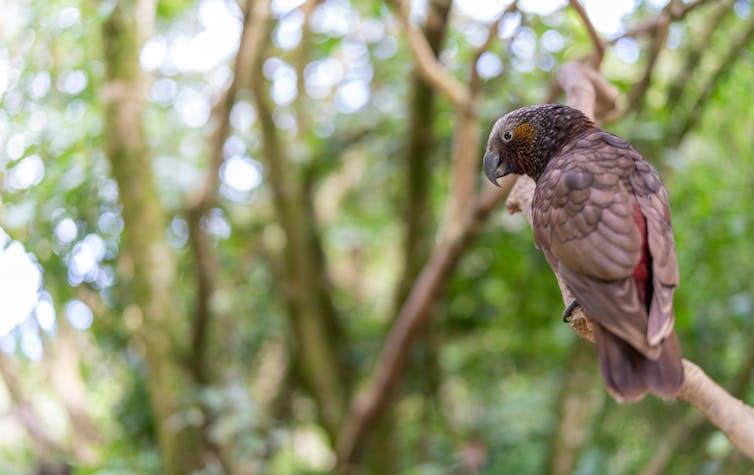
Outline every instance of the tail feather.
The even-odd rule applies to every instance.
[[[592,322],[596,345],[603,377],[610,393],[619,401],[638,401],[648,392],[652,392],[663,398],[673,398],[681,387],[684,378],[679,345],[675,333],[671,332],[660,344],[661,352],[656,360],[648,359],[628,343],[603,328],[597,322]]]

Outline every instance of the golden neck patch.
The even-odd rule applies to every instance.
[[[529,143],[533,142],[535,134],[535,129],[531,122],[526,122],[517,126],[514,130],[514,137],[518,140],[525,143]]]

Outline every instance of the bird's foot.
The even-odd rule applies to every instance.
[[[562,321],[566,323],[571,323],[572,321],[572,314],[578,305],[579,306],[578,302],[574,299],[567,305],[563,312],[562,317]]]

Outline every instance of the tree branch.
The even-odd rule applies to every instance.
[[[597,71],[590,67],[576,62],[570,62],[563,65],[557,75],[558,86],[563,90],[570,103],[590,117],[600,120],[612,114],[615,110],[619,93],[618,89],[607,82]]]
[[[476,68],[477,60],[490,46],[497,37],[498,24],[505,14],[515,11],[517,7],[517,2],[512,2],[490,26],[486,40],[476,51],[470,69],[470,81],[466,90],[469,102],[463,107],[456,107],[455,122],[453,137],[450,202],[447,208],[445,232],[458,233],[457,228],[463,226],[463,215],[473,202],[476,197],[479,171],[478,166],[481,149],[480,142],[482,136],[477,107],[477,102],[481,85]]]
[[[393,315],[397,315],[398,308],[404,301],[427,259],[432,245],[430,224],[431,212],[429,200],[429,187],[431,175],[429,158],[434,148],[435,137],[433,129],[435,106],[435,89],[422,78],[419,73],[415,71],[413,82],[413,99],[410,112],[410,134],[403,158],[406,167],[407,191],[404,215],[404,268],[396,289]],[[446,0],[429,2],[428,17],[425,27],[425,33],[429,44],[435,54],[439,54],[450,12],[451,2]]]
[[[165,213],[156,189],[143,119],[145,78],[139,63],[139,53],[154,21],[156,6],[153,0],[117,3],[103,25],[103,40],[106,83],[103,88],[105,145],[113,176],[117,182],[124,226],[122,245],[119,255],[119,267],[125,292],[130,292],[132,309],[143,316],[145,324],[140,335],[144,340],[148,367],[147,376],[151,407],[154,416],[161,456],[163,473],[170,475],[188,473],[202,467],[199,432],[196,426],[187,424],[177,429],[173,422],[186,403],[185,393],[192,385],[184,366],[175,358],[182,339],[176,337],[178,316],[176,301],[176,277],[175,258],[165,238]]]
[[[436,225],[430,199],[432,172],[432,155],[436,152],[437,138],[435,134],[436,112],[436,91],[415,68],[413,72],[408,134],[402,156],[402,165],[406,184],[402,210],[403,246],[403,267],[394,292],[393,304],[387,321],[392,323],[426,262],[432,249]],[[365,463],[373,473],[396,473],[400,461],[394,455],[397,442],[394,437],[396,420],[392,405],[388,404],[377,422],[370,441]],[[452,0],[429,0],[423,33],[436,58],[441,50],[449,22]],[[412,361],[413,373],[423,380],[430,379],[425,371],[417,368],[417,361]]]
[[[472,96],[477,96],[481,85],[481,81],[477,68],[477,64],[481,56],[491,48],[493,42],[497,37],[499,30],[500,23],[505,16],[514,12],[518,9],[518,0],[514,0],[509,6],[505,8],[495,20],[489,25],[486,40],[475,50],[470,63],[470,74],[469,89]]]
[[[710,49],[710,40],[721,24],[723,20],[731,10],[735,0],[723,0],[716,8],[710,18],[705,21],[703,31],[699,34],[696,43],[685,56],[683,65],[679,70],[670,86],[667,96],[666,103],[666,108],[673,111],[682,98],[687,87],[690,82],[689,79],[694,77],[695,72],[699,67],[702,54]]]
[[[739,450],[750,458],[754,459],[754,409],[729,394],[720,386],[706,375],[703,370],[693,363],[684,359],[684,383],[678,395],[679,399],[688,402],[704,414],[711,423],[718,427]]]
[[[593,52],[590,65],[598,69],[604,57],[605,49],[605,43],[597,31],[579,0],[569,0],[570,6],[575,10],[582,20],[593,45]]]
[[[707,419],[700,412],[689,410],[684,416],[680,423],[676,423],[661,439],[654,454],[641,471],[641,475],[660,475],[666,472],[666,468],[672,457],[677,451],[677,447],[682,444],[687,444],[692,440],[700,440],[713,431],[714,426],[706,423]],[[730,394],[737,398],[744,398],[754,375],[754,349],[751,349],[745,361],[730,384]],[[692,439],[691,434],[695,434]]]
[[[202,227],[202,220],[211,207],[215,206],[219,177],[219,170],[223,162],[223,148],[230,131],[230,113],[241,85],[248,83],[251,65],[259,54],[263,43],[256,41],[250,29],[252,0],[246,0],[243,10],[243,25],[239,45],[234,62],[234,72],[232,82],[214,108],[213,117],[217,124],[210,143],[210,160],[203,184],[187,200],[186,218],[188,226],[189,243],[196,266],[196,307],[194,311],[194,320],[191,330],[190,365],[192,373],[197,383],[206,385],[209,381],[209,375],[207,357],[207,342],[209,338],[209,324],[213,316],[211,298],[214,292],[218,265],[217,253],[212,241]]]
[[[754,39],[754,7],[750,16],[749,25],[746,30],[733,44],[726,55],[720,63],[718,67],[710,77],[699,95],[688,110],[684,119],[673,135],[673,143],[678,144],[687,133],[696,126],[702,115],[700,112],[705,106],[707,102],[714,92],[736,63],[744,50]]]
[[[412,25],[409,17],[410,5],[410,0],[393,0],[398,2],[398,16],[406,32],[408,41],[417,65],[418,70],[422,77],[436,89],[446,95],[457,108],[466,108],[470,106],[471,96],[468,89],[457,79],[449,73],[435,56],[426,38],[416,27]]]
[[[262,135],[262,154],[277,216],[285,236],[285,281],[282,285],[297,349],[296,357],[305,387],[313,397],[319,410],[319,418],[328,435],[334,440],[345,413],[348,384],[341,347],[341,332],[332,297],[327,269],[318,234],[310,196],[301,176],[301,170],[294,165],[274,122],[268,91],[268,84],[263,78],[262,70],[263,54],[259,54],[253,66],[250,84]],[[269,1],[255,0],[252,29],[255,33],[253,44],[269,44],[265,39],[271,28]]]
[[[49,433],[46,426],[43,422],[24,392],[15,367],[8,356],[0,351],[0,376],[4,382],[11,400],[15,407],[13,412],[18,417],[19,421],[31,438],[38,451],[46,456],[53,454],[64,455],[69,451]]]
[[[683,363],[685,376],[684,383],[677,396],[695,407],[705,415],[707,419],[719,428],[738,449],[749,457],[754,458],[754,410],[731,395],[713,381],[696,365],[684,358]],[[532,224],[531,202],[535,185],[532,180],[527,178],[518,180],[522,185],[517,184],[508,200],[507,205],[510,210],[518,210],[523,211],[530,225]],[[582,337],[593,341],[590,319],[579,307],[573,316],[573,328]],[[582,102],[585,98],[598,96],[595,91],[591,94],[581,94],[567,97],[567,104],[588,113],[594,110],[594,105]],[[579,77],[574,74],[563,75],[559,74],[558,78],[561,82],[564,90],[577,90],[570,81],[584,81],[586,76]],[[556,273],[565,302],[573,298]],[[589,81],[581,86],[587,89],[596,87]]]
[[[697,0],[687,3],[677,3],[669,10],[660,14],[655,18],[649,21],[640,24],[613,38],[607,42],[612,45],[621,39],[630,37],[636,39],[654,34],[655,30],[664,22],[671,22],[679,21],[694,10],[706,4],[716,0]],[[667,14],[669,18],[662,18],[663,14]]]
[[[512,186],[514,178],[501,180],[501,187],[487,190],[465,214],[462,224],[454,234],[447,234],[434,250],[397,317],[378,358],[371,383],[356,399],[340,435],[337,448],[339,471],[346,474],[359,457],[361,448],[368,432],[381,411],[393,396],[396,389],[404,374],[406,362],[412,345],[425,326],[432,306],[469,243],[473,240],[490,214],[506,197]]]
[[[634,85],[629,95],[627,110],[633,110],[640,113],[646,97],[646,93],[651,81],[651,76],[660,54],[666,43],[670,25],[670,12],[678,2],[677,0],[671,0],[663,10],[657,19],[657,26],[653,31],[651,45],[642,76],[639,82]]]
[[[305,68],[310,58],[312,33],[311,26],[311,16],[314,10],[323,0],[306,0],[301,9],[303,13],[303,19],[300,44],[295,58],[298,98],[295,102],[294,106],[296,115],[296,122],[299,132],[308,130],[309,126],[309,121],[305,111],[304,101],[301,98],[306,94],[305,73]]]

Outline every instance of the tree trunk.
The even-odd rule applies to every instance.
[[[304,385],[318,406],[319,418],[329,437],[334,441],[346,411],[349,383],[343,357],[343,333],[332,298],[332,288],[312,204],[311,190],[307,187],[299,167],[295,166],[289,151],[274,122],[268,90],[262,71],[264,55],[260,54],[252,68],[251,87],[262,134],[262,154],[272,192],[275,210],[285,237],[283,293],[289,313],[296,350],[296,367]],[[266,41],[271,28],[269,4],[266,0],[256,0],[252,14],[252,27],[259,41]]]
[[[107,82],[104,87],[106,150],[118,186],[124,224],[124,238],[119,261],[120,282],[126,285],[133,311],[141,315],[144,323],[137,337],[143,340],[148,368],[147,381],[152,412],[155,420],[164,474],[185,474],[202,467],[198,427],[185,417],[188,411],[184,404],[191,388],[189,374],[176,358],[180,353],[174,336],[180,333],[177,329],[175,261],[165,237],[165,216],[156,191],[142,117],[144,108],[144,79],[139,63],[139,52],[154,20],[154,3],[149,0],[118,2],[104,25],[103,35]]]

